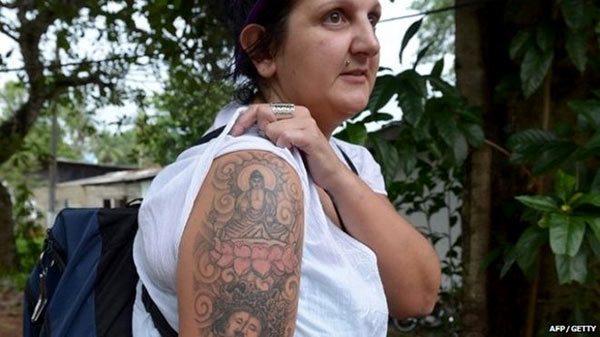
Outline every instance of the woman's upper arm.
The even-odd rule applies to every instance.
[[[297,306],[304,219],[304,208],[302,186],[296,171],[284,160],[270,152],[262,151],[241,151],[227,154],[215,159],[198,194],[184,231],[179,250],[177,270],[177,291],[179,314],[179,336],[235,336],[238,332],[243,336],[293,336]]]

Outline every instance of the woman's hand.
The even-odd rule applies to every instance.
[[[312,178],[316,184],[327,190],[329,186],[333,183],[336,176],[345,167],[333,151],[328,141],[321,131],[307,108],[296,105],[294,116],[277,119],[269,104],[252,104],[237,120],[231,131],[233,136],[239,136],[256,123],[259,129],[278,147],[287,148],[295,147],[303,152],[307,167]]]

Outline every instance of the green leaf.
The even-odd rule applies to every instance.
[[[541,174],[549,171],[558,167],[567,161],[577,148],[576,144],[569,142],[561,142],[556,144],[555,144],[548,147],[535,162],[532,169],[532,174]]]
[[[466,139],[459,129],[452,111],[448,109],[443,110],[439,110],[435,116],[434,123],[442,140],[449,148],[451,150],[452,158],[455,164],[459,165],[463,163],[468,154],[468,144]]]
[[[424,19],[420,19],[412,24],[411,25],[406,32],[403,38],[400,51],[399,58],[401,64],[402,62],[402,58],[403,52],[409,42],[419,29]]]
[[[373,113],[379,112],[377,111],[387,104],[396,92],[397,86],[394,75],[384,75],[377,77],[374,87],[369,100],[368,109]]]
[[[540,153],[560,142],[559,138],[553,133],[549,131],[534,129],[530,129],[511,135],[507,141],[507,146],[512,152],[510,159],[511,163],[519,163],[537,159],[539,157]]]
[[[566,203],[566,206],[570,206],[572,208],[577,206],[575,205],[578,205],[580,199],[585,196],[583,193],[579,192],[572,194],[569,199]]]
[[[468,142],[471,146],[475,148],[479,148],[484,141],[485,137],[483,129],[478,124],[470,123],[465,125],[461,124],[460,126],[463,133],[465,135]]]
[[[554,190],[557,196],[566,204],[569,197],[573,194],[576,184],[576,177],[566,174],[562,170],[558,170],[555,181],[554,186]]]
[[[482,115],[481,108],[472,106],[462,106],[457,112],[462,123],[473,123],[481,126],[484,124]]]
[[[402,110],[402,119],[407,121],[409,124],[414,125],[418,124],[423,115],[424,111],[424,99],[421,97],[408,90],[400,90],[398,93],[398,105]]]
[[[549,52],[553,50],[555,36],[554,38],[554,29],[552,25],[547,23],[543,23],[537,27],[536,36],[536,42],[538,46],[544,53]]]
[[[560,3],[560,9],[563,17],[566,23],[569,28],[574,29],[580,27],[583,21],[584,17],[584,0],[562,0]]]
[[[356,144],[363,145],[365,144],[368,137],[368,134],[364,124],[362,123],[347,123],[346,128],[348,132],[348,138],[350,142]]]
[[[451,111],[445,109],[437,111],[434,121],[434,123],[442,140],[447,146],[452,147],[457,139],[459,132],[457,126],[456,121]]]
[[[513,247],[505,254],[504,258],[505,262],[501,270],[500,274],[500,278],[503,278],[514,263],[516,260],[516,256],[517,256],[515,247]]]
[[[543,214],[541,218],[538,220],[537,225],[541,228],[548,228],[550,227],[549,218],[549,214]]]
[[[600,169],[598,169],[590,186],[590,192],[593,193],[600,193]]]
[[[458,93],[455,87],[446,82],[440,78],[439,77],[427,76],[426,78],[429,82],[433,89],[438,91],[440,92],[445,96],[458,97]]]
[[[386,184],[386,186],[390,186],[396,177],[398,172],[397,168],[399,167],[400,161],[399,157],[398,152],[393,146],[379,135],[372,133],[368,135],[373,144],[378,162],[382,167],[384,177]]]
[[[593,235],[586,235],[586,237],[588,241],[588,243],[591,249],[596,256],[596,257],[600,259],[600,241]]]
[[[431,73],[430,75],[434,77],[440,77],[443,72],[444,68],[444,58],[441,58],[441,59],[437,61],[432,69]]]
[[[518,201],[530,208],[543,212],[549,212],[558,211],[559,209],[557,204],[553,198],[548,196],[528,196],[524,195],[515,197]]]
[[[520,30],[513,38],[510,43],[509,50],[509,54],[511,59],[513,60],[524,55],[527,49],[529,48],[533,41],[533,33],[529,28],[524,30]]]
[[[587,222],[590,227],[592,230],[597,240],[600,241],[600,218],[596,218],[592,219],[589,219]]]
[[[535,226],[529,226],[523,233],[516,244],[515,249],[517,263],[523,272],[530,280],[534,278],[536,269],[536,263],[539,253],[540,247],[548,240],[547,231]]]
[[[398,148],[398,152],[403,171],[408,176],[410,175],[416,166],[417,162],[417,152],[415,146],[409,145],[411,146],[405,146]]]
[[[576,255],[579,250],[585,234],[585,222],[582,218],[565,215],[565,214],[554,213],[550,215],[550,243],[552,250],[555,254],[566,254],[572,257]]]
[[[433,42],[430,42],[422,49],[418,52],[416,60],[414,64],[413,65],[413,69],[416,69],[417,66],[421,60],[426,54],[433,44]]]
[[[583,248],[575,257],[571,257],[567,255],[555,255],[555,264],[560,285],[561,284],[565,284],[574,281],[581,283],[584,283],[587,277],[587,254]]]
[[[68,38],[69,32],[65,30],[60,30],[56,35],[56,43],[59,48],[66,51],[70,49],[70,42],[69,44]]]
[[[511,135],[507,141],[507,145],[511,150],[516,151],[521,147],[526,147],[526,146],[542,144],[553,143],[560,139],[553,133],[549,131],[538,129],[527,129],[527,130],[515,133],[516,134]]]
[[[567,104],[570,110],[579,115],[583,116],[593,129],[597,130],[600,129],[600,100],[570,100]]]
[[[584,194],[572,203],[573,208],[583,205],[591,205],[595,206],[600,207],[600,194]]]
[[[487,253],[480,264],[479,271],[482,272],[486,270],[489,266],[492,263],[496,260],[501,256],[503,247],[496,247]]]
[[[459,167],[462,166],[468,155],[469,149],[467,141],[464,135],[460,133],[458,133],[457,137],[454,143],[452,148],[453,152],[453,156],[455,164]]]
[[[570,30],[567,33],[567,37],[565,47],[568,55],[570,59],[573,64],[578,70],[581,74],[585,71],[587,60],[587,40],[586,36],[583,32],[579,32]]]
[[[540,51],[537,47],[530,47],[525,54],[525,56],[521,65],[520,76],[522,84],[522,89],[525,97],[531,96],[542,84],[552,64],[554,53],[552,50],[545,52]]]
[[[590,157],[596,157],[600,156],[600,130],[598,130],[588,141],[577,149],[574,154],[574,157],[578,160],[582,161],[587,159]]]
[[[377,113],[372,113],[361,121],[363,123],[377,122],[384,121],[388,121],[393,120],[394,116],[388,113],[383,113],[379,112]]]
[[[397,79],[406,86],[407,89],[424,98],[428,95],[426,81],[426,76],[421,76],[419,73],[412,69],[404,71],[397,75]],[[402,90],[401,88],[397,90]]]

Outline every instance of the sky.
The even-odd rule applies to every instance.
[[[402,39],[410,24],[419,19],[417,16],[412,18],[383,22],[377,26],[377,33],[381,46],[381,66],[391,68],[394,73],[410,68],[420,44],[416,38],[411,41],[405,50],[405,64],[400,64],[398,56]],[[135,104],[126,102],[123,107],[109,106],[98,111],[97,119],[108,125],[124,116],[134,116],[137,109]],[[380,1],[383,9],[381,20],[403,16],[415,13],[415,11],[408,9],[411,0],[397,0],[393,3],[387,0]],[[160,85],[150,71],[144,72],[139,70],[127,77],[129,85],[142,88],[150,93],[154,91],[160,91]],[[13,41],[0,34],[0,53],[4,54],[14,46]],[[401,112],[392,100],[383,110],[392,113],[396,118],[400,118]],[[18,58],[19,53],[15,52],[8,60],[8,68],[14,68],[22,66]],[[7,81],[17,79],[15,73],[0,73],[0,88]],[[87,47],[84,43],[82,49],[89,49],[89,54],[93,54],[92,40]],[[425,64],[416,69],[420,71],[427,71],[432,66]]]

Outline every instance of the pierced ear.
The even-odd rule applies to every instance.
[[[243,50],[247,52],[253,48],[265,34],[265,29],[263,26],[256,24],[250,24],[245,26],[240,34],[240,44]],[[260,76],[264,78],[270,78],[275,74],[276,68],[275,62],[269,54],[260,51],[255,55],[251,55],[250,57]]]

